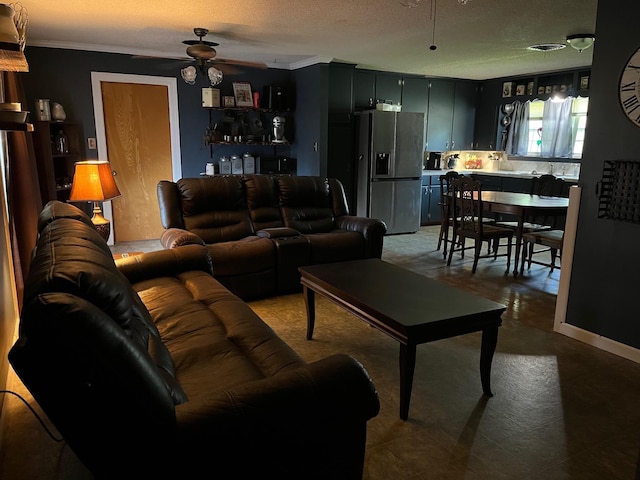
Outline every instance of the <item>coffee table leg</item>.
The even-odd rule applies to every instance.
[[[307,334],[306,336],[307,340],[311,340],[313,333],[315,321],[315,292],[304,284],[303,288],[306,307],[307,313]]]
[[[407,421],[412,389],[412,385],[415,367],[416,353],[416,344],[411,344],[405,345],[401,343],[400,348],[399,362],[400,370],[400,418]]]
[[[483,330],[481,346],[480,365],[481,382],[484,395],[491,397],[494,394],[491,392],[490,377],[492,361],[495,350],[497,344],[498,330],[499,325],[488,327]]]

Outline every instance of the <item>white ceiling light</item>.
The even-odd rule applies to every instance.
[[[584,50],[592,46],[595,40],[595,36],[591,34],[577,34],[568,36],[566,40],[568,44],[578,51],[580,54]]]

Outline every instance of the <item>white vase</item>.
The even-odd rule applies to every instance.
[[[66,114],[62,105],[56,102],[52,102],[54,103],[51,103],[51,118],[55,121],[63,122],[66,118]]]

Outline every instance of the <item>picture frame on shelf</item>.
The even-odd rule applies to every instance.
[[[249,82],[233,82],[233,88],[235,100],[236,107],[253,107],[253,97],[250,84]]]
[[[220,108],[220,90],[216,88],[202,88],[202,106],[206,108]]]
[[[234,96],[223,96],[223,107],[228,108],[232,108],[236,106],[235,104],[235,100]]]
[[[513,96],[513,87],[514,83],[512,82],[505,82],[503,83],[502,92],[502,97],[505,98]]]
[[[589,89],[589,75],[580,77],[580,90],[585,90]]]
[[[516,88],[516,95],[519,96],[525,95],[525,88],[526,88],[524,84],[518,84]]]

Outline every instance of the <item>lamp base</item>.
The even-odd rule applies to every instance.
[[[110,235],[110,223],[102,224],[95,224],[94,222],[94,226],[98,232],[106,242],[108,239]]]
[[[98,202],[94,202],[93,216],[91,220],[94,226],[103,239],[107,242],[110,235],[110,224],[109,220],[104,217],[98,204]]]

